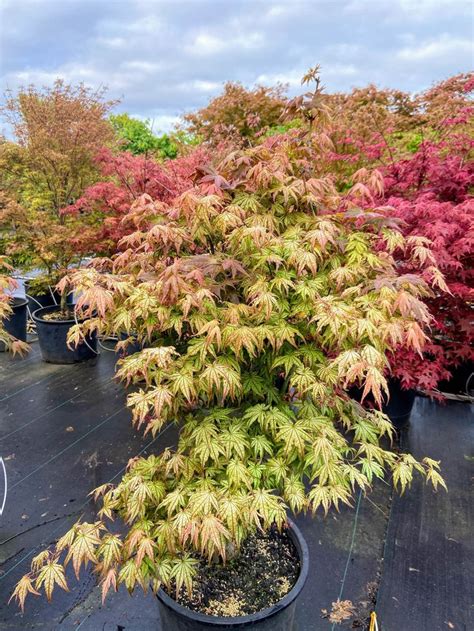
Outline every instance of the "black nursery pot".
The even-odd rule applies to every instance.
[[[122,350],[121,355],[123,357],[127,357],[131,355],[139,352],[143,350],[144,346],[138,339],[136,335],[131,334],[130,336],[125,333],[121,333],[119,337],[120,341],[124,341],[130,337],[133,341],[128,344],[125,350]]]
[[[12,298],[11,305],[13,312],[10,316],[3,321],[3,326],[7,333],[21,341],[26,342],[27,338],[27,307],[28,301],[23,298]],[[0,351],[5,351],[6,349],[4,344],[0,342]]]
[[[72,349],[68,348],[67,343],[67,336],[70,328],[76,324],[76,319],[60,320],[45,320],[44,316],[50,313],[59,311],[59,306],[51,306],[39,309],[33,312],[32,317],[36,325],[37,334],[42,357],[45,362],[57,364],[71,364],[91,359],[96,357],[97,343],[97,338],[95,333],[86,337],[86,342],[82,342],[76,347]],[[84,319],[78,319],[78,323],[84,322]]]
[[[245,631],[293,631],[297,599],[303,588],[307,578],[309,565],[309,555],[307,545],[301,533],[294,523],[290,522],[289,534],[298,553],[300,564],[300,574],[295,584],[288,594],[273,606],[250,615],[235,617],[225,617],[211,616],[193,611],[179,604],[162,589],[157,593],[162,628],[168,631],[227,631],[243,629]]]
[[[384,403],[381,410],[389,417],[393,425],[399,430],[408,424],[414,403],[416,391],[412,389],[407,390],[402,388],[399,380],[394,378],[388,378],[388,384],[390,397],[388,403]],[[359,402],[361,402],[363,390],[354,386],[348,389],[349,396]],[[366,397],[365,401],[371,402],[370,397]]]
[[[451,369],[451,376],[449,379],[441,381],[437,386],[440,391],[453,394],[460,394],[465,395],[470,393],[468,392],[474,388],[474,364],[474,360],[465,360],[457,366]]]

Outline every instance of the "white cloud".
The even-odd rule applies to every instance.
[[[82,82],[89,87],[98,87],[102,82],[102,78],[101,74],[92,68],[80,65],[71,64],[67,64],[51,71],[47,71],[40,69],[30,69],[6,75],[5,80],[7,85],[14,88],[23,85],[35,84],[39,86],[48,85],[52,85],[56,79],[61,78],[66,82],[71,83],[78,83]]]
[[[467,11],[472,11],[472,3],[468,0],[398,0],[399,5],[401,10],[413,17],[417,16],[421,19],[425,16],[429,15],[436,11],[438,12],[448,10],[451,12],[463,13]],[[395,1],[393,4],[397,4]]]
[[[333,55],[337,57],[353,57],[361,53],[363,49],[361,45],[350,44],[345,42],[328,46],[325,50],[325,54]]]
[[[201,92],[214,92],[219,88],[221,84],[219,82],[209,81],[195,80],[191,82],[192,87]]]
[[[411,62],[436,60],[454,54],[460,57],[464,55],[470,55],[471,59],[473,58],[474,48],[473,41],[467,38],[453,37],[445,33],[438,38],[405,47],[398,51],[397,56],[400,60]]]
[[[198,35],[192,43],[185,47],[190,51],[202,55],[212,55],[221,51],[227,46],[226,40],[204,33]]]
[[[1,40],[1,58],[0,78],[4,87],[16,88],[21,84],[51,85],[58,76],[71,83],[82,81],[91,87],[108,86],[110,98],[123,98],[119,109],[144,118],[155,118],[155,127],[171,128],[181,113],[204,106],[213,95],[219,93],[224,81],[241,81],[244,85],[288,83],[290,95],[301,92],[300,80],[310,66],[321,64],[323,83],[328,91],[340,91],[371,82],[415,92],[447,76],[472,69],[470,0],[298,0],[198,0],[110,0],[106,2],[87,0],[0,0]]]
[[[352,64],[334,63],[329,63],[325,64],[324,61],[321,65],[321,68],[323,76],[334,77],[353,77],[359,75],[359,71],[356,66]]]
[[[266,13],[266,17],[271,18],[279,18],[287,15],[292,12],[293,7],[292,7],[287,4],[276,4],[269,9]]]
[[[152,35],[156,37],[159,32],[162,31],[163,25],[160,19],[155,15],[149,13],[138,20],[127,22],[121,22],[120,24],[121,28],[125,23],[125,29],[132,33],[136,33],[143,36],[147,36]]]
[[[103,46],[106,48],[117,49],[121,49],[125,48],[128,44],[126,39],[122,37],[100,37],[96,39],[98,46]]]
[[[180,121],[180,117],[175,115],[156,114],[151,116],[150,119],[152,125],[152,129],[157,133],[161,132],[166,133],[172,131]]]
[[[243,35],[230,36],[224,35],[220,37],[204,32],[197,35],[191,43],[185,46],[185,50],[193,55],[204,56],[212,56],[226,51],[243,49],[248,50],[257,49],[263,46],[264,40],[262,33],[256,32],[250,32]]]
[[[125,61],[122,65],[123,68],[129,70],[142,72],[147,73],[152,73],[166,68],[166,64],[162,62],[152,62],[144,60],[133,60],[131,61]]]
[[[277,83],[288,84],[289,88],[301,85],[301,80],[305,73],[307,69],[305,68],[301,68],[292,70],[286,73],[259,74],[256,78],[256,83],[266,85],[273,85]]]
[[[300,68],[294,69],[286,73],[261,74],[256,77],[256,83],[266,85],[274,85],[277,83],[287,84],[292,92],[292,88],[301,87],[301,80],[307,71],[309,67],[302,65]],[[321,62],[321,72],[324,83],[324,78],[341,77],[354,77],[360,73],[355,66],[351,64],[333,63],[327,63]]]
[[[409,16],[411,19],[418,20],[429,18],[432,14],[448,10],[452,13],[463,14],[472,10],[472,4],[470,0],[340,0],[345,3],[342,8],[344,13],[353,14],[364,14],[369,15],[375,11],[379,11],[392,19],[395,14]]]

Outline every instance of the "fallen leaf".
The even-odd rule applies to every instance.
[[[332,603],[332,608],[328,618],[329,622],[335,624],[339,624],[351,618],[354,614],[354,607],[353,603],[349,600],[342,601],[338,600],[338,601]]]

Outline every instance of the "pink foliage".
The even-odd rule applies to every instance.
[[[95,253],[104,254],[116,252],[118,241],[129,232],[129,227],[121,220],[129,213],[132,203],[145,193],[153,199],[168,203],[193,185],[193,177],[196,169],[207,161],[207,152],[198,148],[188,155],[160,164],[154,160],[141,156],[135,156],[128,152],[115,153],[104,147],[97,155],[95,160],[103,180],[89,187],[75,204],[64,210],[69,213],[94,212],[103,216],[95,244]]]
[[[387,167],[386,172],[385,184],[387,195],[415,196],[419,194],[432,193],[435,199],[442,201],[461,202],[469,195],[469,187],[474,186],[474,162],[468,159],[470,151],[474,148],[474,139],[465,136],[438,143],[430,142],[423,142],[412,158],[398,161]]]

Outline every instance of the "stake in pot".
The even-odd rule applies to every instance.
[[[55,289],[51,287],[50,288],[39,293],[35,293],[30,280],[25,280],[25,290],[28,301],[28,306],[31,313],[32,313],[42,307],[56,306],[60,304],[61,300],[61,294]],[[69,294],[67,297],[67,305],[73,305],[73,295]]]

